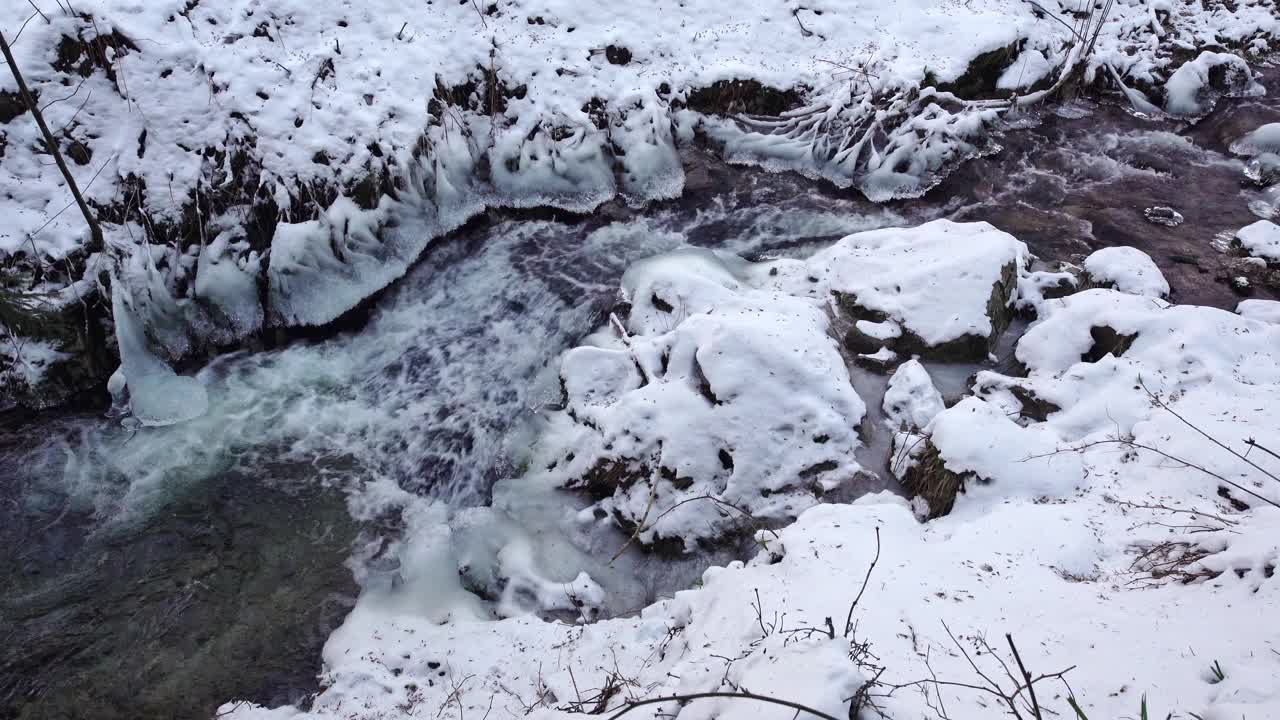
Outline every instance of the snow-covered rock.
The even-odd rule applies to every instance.
[[[1246,162],[1244,174],[1254,185],[1261,187],[1268,187],[1280,183],[1280,154],[1272,152],[1265,152],[1251,158]]]
[[[811,258],[806,265],[817,282],[838,296],[842,311],[855,320],[891,321],[902,329],[896,335],[867,333],[863,327],[852,327],[848,341],[852,348],[866,343],[886,344],[898,353],[950,359],[983,359],[1009,320],[1019,272],[1027,260],[1025,244],[986,223],[957,223],[939,219],[913,228],[890,228],[851,235]]]
[[[1280,301],[1256,299],[1250,299],[1239,302],[1235,312],[1244,317],[1265,322],[1280,324]]]
[[[1054,271],[1039,270],[1020,274],[1018,281],[1015,306],[1018,310],[1038,315],[1040,307],[1046,300],[1059,298],[1075,292],[1080,284],[1079,269],[1072,267],[1068,270]]]
[[[1260,220],[1237,231],[1234,237],[1233,243],[1241,247],[1252,256],[1264,260],[1269,263],[1280,263],[1280,226],[1268,220]]]
[[[1003,90],[1019,90],[1032,87],[1049,76],[1054,66],[1040,51],[1033,48],[1020,53],[1014,61],[1000,76],[996,83],[996,87]]]
[[[1219,96],[1253,96],[1265,93],[1263,86],[1254,79],[1252,72],[1244,59],[1234,54],[1204,51],[1196,59],[1185,62],[1171,75],[1165,85],[1165,110],[1173,115],[1195,118],[1202,117],[1212,110]]]
[[[1125,293],[1150,297],[1168,297],[1170,286],[1150,256],[1138,249],[1125,246],[1117,246],[1099,249],[1085,259],[1083,266],[1088,277],[1095,285],[1111,287]]]
[[[793,517],[860,471],[852,452],[860,445],[856,430],[865,410],[832,337],[821,301],[754,287],[742,261],[690,248],[637,264],[624,276],[624,298],[632,305],[624,336],[568,351],[560,364],[566,407],[554,416],[532,462],[564,486],[583,489],[604,499],[599,506],[646,544],[664,541],[689,550],[742,524],[749,515],[764,520]]]
[[[945,409],[943,398],[924,367],[918,360],[913,359],[901,364],[890,378],[883,400],[883,407],[887,422],[895,429],[925,428],[938,413]]]

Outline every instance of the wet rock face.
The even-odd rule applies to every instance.
[[[705,114],[733,115],[739,113],[776,116],[800,106],[803,101],[803,91],[798,88],[784,89],[772,88],[753,80],[722,80],[705,87],[691,90],[688,94],[686,103],[689,108]]]
[[[59,354],[47,364],[37,368],[38,372],[29,372],[28,361],[12,354],[13,344],[0,348],[0,406],[11,404],[35,410],[69,404],[78,407],[96,407],[105,402],[105,383],[118,362],[110,337],[108,308],[95,293],[78,300],[62,303],[32,315],[29,321],[15,328],[24,343],[42,343]]]

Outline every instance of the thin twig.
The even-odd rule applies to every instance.
[[[710,698],[749,699],[781,706],[808,713],[824,720],[839,720],[831,715],[796,702],[765,696],[743,691],[744,692],[708,692],[684,694],[630,701],[619,711],[607,719],[616,720],[631,711],[644,706],[668,702],[687,702],[699,699]]]
[[[1009,645],[1019,669],[1023,676],[1030,699],[1032,707],[1032,712],[1038,720],[1042,718],[1040,707],[1034,689],[1034,684],[1031,673],[1027,670],[1022,660],[1010,633],[1006,633],[1006,639]]]
[[[1157,406],[1168,412],[1184,424],[1215,444],[1273,480],[1280,483],[1280,477],[1263,468],[1221,441],[1209,434],[1186,419],[1166,404],[1139,379],[1139,383],[1150,398]]]
[[[28,0],[28,4],[45,20],[47,24],[51,24],[51,21],[45,13],[37,6],[35,4],[33,0]]]
[[[871,576],[880,556],[881,547],[879,526],[875,527],[876,549],[875,555],[868,568],[861,587],[857,595],[850,605],[847,616],[844,632],[844,637],[848,637],[853,626],[852,619],[854,611],[858,604],[867,586]]]

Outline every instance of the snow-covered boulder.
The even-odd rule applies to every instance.
[[[623,335],[596,334],[599,344],[569,350],[560,362],[565,408],[553,416],[532,463],[565,487],[582,489],[600,499],[599,507],[646,544],[660,543],[681,551],[716,538],[753,517],[766,521],[791,518],[860,472],[852,452],[860,445],[856,430],[866,409],[852,386],[821,301],[754,287],[742,261],[691,248],[637,264],[624,277],[624,297],[632,307]]]
[[[1173,115],[1195,118],[1202,117],[1212,110],[1219,96],[1250,96],[1263,94],[1266,90],[1255,80],[1247,62],[1235,54],[1204,51],[1195,59],[1186,62],[1170,75],[1165,85],[1165,110]]]
[[[1143,431],[1154,448],[1167,446],[1167,439],[1140,424],[1152,416],[1153,397],[1160,396],[1231,408],[1215,423],[1267,411],[1261,397],[1280,394],[1280,326],[1213,308],[1173,305],[1157,298],[1137,296],[1106,289],[1093,289],[1045,303],[1043,315],[1019,341],[1015,355],[1028,374],[1018,379],[987,371],[978,374],[974,395],[937,415],[918,438],[902,438],[904,460],[898,474],[907,490],[926,499],[930,517],[951,512],[959,492],[967,505],[989,496],[1060,497],[1073,491],[1081,479],[1081,455],[1071,445],[1095,433],[1105,433],[1115,441]]]
[[[1280,301],[1256,299],[1250,299],[1239,302],[1236,308],[1236,312],[1243,317],[1266,322],[1280,324]]]
[[[924,428],[938,414],[946,408],[941,394],[937,389],[924,366],[916,358],[901,364],[890,378],[883,399],[883,407],[887,421],[894,429],[905,428]]]
[[[913,228],[890,228],[853,234],[812,257],[807,264],[811,275],[837,296],[842,313],[855,323],[845,339],[851,350],[870,352],[885,345],[901,355],[915,354],[938,359],[984,359],[1010,319],[1018,276],[1028,256],[1025,244],[985,222],[961,223],[939,219]]]
[[[1268,220],[1260,220],[1237,231],[1233,240],[1233,244],[1242,248],[1251,256],[1262,259],[1269,263],[1280,263],[1280,226]]]
[[[1102,248],[1085,258],[1083,266],[1089,280],[1096,286],[1111,287],[1121,292],[1148,297],[1167,297],[1170,291],[1169,285],[1159,269],[1149,255],[1135,248],[1124,246]]]

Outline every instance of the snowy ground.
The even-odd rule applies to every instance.
[[[584,212],[616,197],[632,204],[679,195],[685,179],[675,148],[701,134],[735,161],[793,170],[859,189],[874,200],[919,196],[959,162],[996,149],[995,131],[1020,121],[1007,96],[1046,86],[1065,68],[1081,60],[1086,82],[1113,83],[1143,112],[1201,115],[1222,95],[1258,92],[1241,57],[1264,51],[1280,27],[1272,0],[1252,0],[1208,8],[1193,2],[1117,2],[1086,59],[1073,29],[1020,0],[800,3],[677,6],[654,0],[604,8],[571,0],[430,3],[427,12],[388,0],[362,4],[243,0],[236,2],[82,2],[74,15],[18,0],[4,0],[5,33],[80,182],[106,224],[107,261],[61,260],[85,244],[86,231],[17,96],[13,79],[0,76],[2,136],[0,254],[32,272],[36,291],[83,274],[117,277],[141,326],[169,360],[199,355],[275,326],[325,324],[402,275],[428,242],[490,206],[550,206]],[[1050,11],[1058,19],[1082,17],[1074,0],[1052,0]]]
[[[1070,718],[1069,694],[1095,719],[1171,712],[1214,720],[1280,716],[1280,631],[1263,621],[1276,613],[1280,495],[1280,332],[1273,303],[1240,304],[1239,313],[1167,304],[1168,284],[1146,255],[1119,248],[1091,255],[1083,270],[1094,289],[1046,300],[1045,289],[1084,286],[1074,275],[1030,272],[1023,243],[986,225],[941,224],[853,235],[809,258],[753,263],[687,250],[636,265],[621,288],[632,310],[562,359],[565,399],[524,474],[499,484],[492,507],[462,514],[399,490],[353,496],[354,511],[375,515],[381,502],[404,505],[401,587],[369,592],[325,648],[324,690],[309,711],[228,703],[225,715],[242,718],[555,717],[618,709],[629,699],[708,691],[770,694],[844,719],[855,702],[865,716],[991,718],[1019,684],[1007,632],[1033,675],[1070,671],[1036,683],[1038,703]],[[615,198],[632,204],[679,195],[686,180],[674,148],[700,132],[733,160],[820,177],[878,199],[919,195],[957,161],[992,150],[1003,109],[927,87],[959,82],[975,59],[1000,50],[993,97],[1044,87],[1073,56],[1072,31],[1015,0],[932,1],[683,6],[649,0],[614,7],[563,0],[431,3],[427,11],[392,2],[79,2],[88,19],[0,0],[10,40],[89,197],[108,212],[106,253],[85,266],[109,275],[122,368],[111,386],[139,424],[172,424],[203,411],[203,387],[166,366],[201,343],[228,344],[270,326],[325,324],[400,276],[430,241],[491,205],[589,210]],[[1119,1],[1086,68],[1088,77],[1117,77],[1134,109],[1199,117],[1223,94],[1257,94],[1241,58],[1280,32],[1273,0],[1216,3]],[[84,244],[84,231],[26,116],[14,113],[9,78],[1,78],[0,255],[63,260]],[[634,613],[604,619],[631,567],[612,567],[598,541],[619,526],[640,545],[675,537],[686,550],[718,539],[746,513],[768,520],[753,560],[707,571],[699,585]],[[887,492],[842,505],[817,502],[858,475],[865,419],[875,414],[899,432],[894,469],[923,468],[964,484],[949,513]],[[957,341],[991,352],[1013,306],[1038,313],[1008,366],[989,363],[969,396],[945,410],[924,365],[908,358]],[[795,711],[735,697],[643,706],[632,715],[793,717]],[[557,489],[615,459],[655,459],[646,473],[576,506]],[[852,386],[847,364],[899,365],[883,398]],[[726,80],[751,80],[795,94],[769,103],[720,87],[711,101],[695,92]],[[1263,263],[1274,260],[1274,224],[1242,229],[1238,243]],[[29,339],[14,353],[31,384],[58,348]],[[168,435],[140,439],[139,467],[173,452]],[[520,333],[496,327],[507,353],[478,348],[496,365],[522,350]],[[1262,163],[1275,140],[1263,127],[1237,148]],[[176,426],[192,448],[202,447],[200,421]],[[1025,718],[1032,694],[1020,690],[1013,702]],[[739,113],[796,112],[765,122]],[[253,212],[272,207],[265,232]],[[1053,0],[1056,15],[1081,8]]]
[[[568,574],[545,537],[522,537],[496,551],[497,573],[548,609],[565,608],[571,617],[549,623],[505,601],[491,610],[457,584],[457,574],[475,573],[463,522],[445,530],[441,508],[424,508],[414,520],[417,562],[405,582],[433,591],[398,597],[369,593],[325,648],[325,689],[309,712],[229,704],[223,710],[242,718],[322,718],[567,716],[622,708],[627,700],[704,692],[763,694],[845,718],[855,695],[893,717],[987,718],[1005,713],[1001,698],[1021,685],[1006,633],[1033,675],[1067,673],[1037,682],[1037,703],[1069,717],[1072,693],[1089,717],[1137,717],[1144,696],[1153,717],[1268,718],[1280,711],[1280,633],[1259,622],[1277,609],[1275,566],[1280,559],[1280,462],[1266,452],[1280,446],[1280,326],[1261,318],[1274,311],[1264,302],[1241,307],[1247,317],[1211,308],[1171,305],[1143,292],[1162,278],[1147,277],[1132,293],[1097,288],[1037,303],[1040,315],[1015,346],[1025,376],[983,371],[975,379],[976,394],[945,410],[920,363],[903,364],[883,400],[889,421],[906,419],[964,485],[949,515],[922,523],[923,505],[886,492],[846,504],[812,506],[786,529],[758,531],[755,559],[707,571],[699,585],[629,616],[593,622],[601,589],[585,576]],[[610,325],[591,346],[568,353],[562,367],[570,404],[609,427],[648,396],[650,419],[636,418],[631,428],[677,428],[683,448],[662,457],[699,483],[716,482],[715,448],[736,432],[731,416],[715,417],[716,410],[775,398],[806,370],[775,365],[769,354],[821,355],[831,343],[826,323],[790,323],[786,339],[773,331],[769,316],[796,303],[842,316],[828,292],[806,293],[805,273],[839,276],[848,251],[749,265],[682,251],[642,264],[626,281],[628,291],[689,300],[687,316],[652,326],[656,301],[636,304],[626,329]],[[917,237],[923,286],[959,275],[998,283],[1002,258],[978,253],[946,260],[947,233],[1008,238],[990,227],[934,222],[893,237]],[[722,406],[691,391],[676,348],[714,323],[730,347],[767,341],[729,367],[716,366],[714,344],[695,351]],[[647,717],[792,716],[795,711],[737,697],[646,705],[632,713]],[[693,533],[724,521],[718,502],[684,504],[678,532]],[[517,501],[548,479],[533,473],[504,483],[494,505],[518,515]],[[645,495],[653,508],[672,508],[685,491],[655,475]],[[776,464],[809,463],[811,443],[770,442]],[[951,297],[924,297],[914,305],[914,314],[937,319],[958,312]],[[615,521],[561,507],[561,528]],[[801,423],[805,406],[780,405],[770,417],[782,428]],[[740,503],[753,475],[737,471],[720,497]],[[539,443],[581,450],[580,439],[557,430]],[[761,305],[758,325],[738,328],[734,318],[753,302]],[[701,417],[686,410],[697,402],[713,414],[685,428],[664,418]],[[852,235],[836,247],[857,247],[886,234],[876,231]],[[645,356],[672,347],[668,373]],[[607,354],[636,356],[638,367],[606,361]],[[856,398],[846,403],[849,424],[862,414]],[[1030,716],[1028,692],[1014,698],[1023,717]],[[1146,267],[1132,250],[1120,268]],[[665,513],[640,527],[660,533]],[[733,373],[755,382],[734,390]]]

